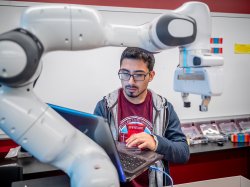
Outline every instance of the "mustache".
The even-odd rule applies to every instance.
[[[129,89],[132,88],[137,89],[139,87],[131,85],[127,85],[126,87],[125,85],[125,89]]]

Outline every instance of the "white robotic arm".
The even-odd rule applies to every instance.
[[[174,87],[175,91],[181,92],[185,107],[189,107],[190,103],[187,97],[190,93],[202,96],[202,103],[200,106],[200,111],[207,111],[209,102],[212,96],[221,95],[223,82],[223,57],[216,55],[210,54],[211,21],[210,12],[208,6],[199,2],[189,2],[169,14],[163,14],[152,21],[146,24],[139,26],[134,26],[116,25],[104,22],[100,14],[92,9],[78,6],[53,6],[32,8],[24,13],[22,19],[22,28],[29,31],[39,38],[43,45],[46,52],[57,50],[83,50],[106,46],[135,46],[140,47],[152,52],[158,52],[175,47],[179,47],[180,51],[180,63],[175,72],[174,83]],[[53,28],[53,30],[47,28]]]
[[[71,186],[119,186],[119,183],[116,170],[103,150],[83,134],[72,127],[59,115],[38,98],[33,91],[33,84],[41,72],[42,66],[40,59],[42,55],[51,51],[62,50],[84,50],[107,46],[127,46],[140,47],[152,52],[156,52],[175,47],[180,47],[180,63],[175,75],[175,90],[181,92],[186,103],[188,92],[202,95],[204,103],[200,110],[206,110],[208,101],[212,95],[217,95],[221,93],[217,85],[221,78],[221,66],[223,62],[223,58],[209,54],[209,43],[211,26],[208,6],[202,3],[192,2],[184,5],[169,14],[162,15],[151,22],[140,26],[113,25],[105,22],[97,11],[81,6],[72,6],[62,5],[30,7],[22,15],[20,28],[0,35],[0,128],[14,140],[42,162],[50,163],[66,172],[71,177]]]

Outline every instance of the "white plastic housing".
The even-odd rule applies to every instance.
[[[22,72],[26,66],[27,60],[26,54],[22,47],[15,43],[16,42],[8,41],[0,41],[0,77],[9,78],[16,76]]]
[[[184,51],[180,52],[180,67],[205,67],[218,66],[222,66],[224,63],[224,58],[221,56],[210,53],[200,53],[200,52],[195,54],[195,52],[194,51],[192,55],[192,52],[186,51],[187,54],[186,54],[182,52]],[[197,65],[197,61],[198,59],[199,63]],[[196,60],[196,64],[195,62]]]
[[[172,12],[174,12],[179,14],[188,16],[192,18],[196,21],[197,27],[197,33],[196,38],[194,42],[186,46],[187,50],[193,50],[210,49],[210,40],[212,28],[211,27],[211,19],[209,7],[205,4],[200,2],[187,2],[177,9]]]
[[[169,35],[169,36],[174,37],[175,37],[177,41],[179,37],[187,37],[192,36],[194,32],[193,25],[192,23],[184,19],[183,15],[180,15],[178,19],[174,19],[171,21],[170,21],[169,25],[166,25],[165,28],[164,28]],[[152,46],[153,45],[156,49],[156,51],[161,51],[163,50],[173,48],[178,46],[169,46],[161,42],[159,38],[158,37],[156,29],[157,29],[157,24],[159,21],[159,19],[165,15],[161,15],[153,20],[150,24],[150,26],[145,28],[147,31],[148,32],[147,35],[149,35],[149,40],[145,40],[145,42],[148,41],[150,41]],[[185,28],[186,29],[181,29],[181,28]],[[145,39],[144,37],[143,41]]]
[[[188,69],[188,72],[182,68],[178,68],[175,70],[174,81],[174,90],[178,92],[188,93],[201,95],[208,96],[218,96],[222,94],[223,88],[223,68],[220,66],[216,66],[214,67],[192,68]]]
[[[30,7],[22,14],[21,25],[22,28],[27,30],[34,34],[41,42],[44,46],[45,51],[66,50],[78,50],[91,49],[104,46],[105,40],[105,35],[103,22],[98,12],[93,9],[88,8],[81,6],[55,5],[51,6],[44,6]]]

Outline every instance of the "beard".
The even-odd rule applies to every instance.
[[[128,97],[133,98],[139,97],[142,93],[144,93],[146,89],[145,89],[141,91],[137,91],[140,89],[136,86],[127,85],[126,87],[125,85],[125,93]],[[136,90],[134,91],[130,91],[130,89]]]

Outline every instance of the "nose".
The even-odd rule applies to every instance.
[[[134,77],[132,76],[130,76],[130,79],[127,81],[131,84],[132,83],[135,83]]]

